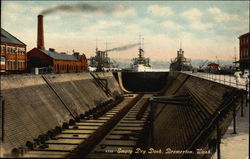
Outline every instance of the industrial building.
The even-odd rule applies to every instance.
[[[74,52],[73,55],[69,55],[65,53],[59,53],[54,50],[55,49],[44,50],[36,48],[35,48],[28,52],[28,64],[29,70],[32,70],[32,68],[47,68],[51,69],[52,72],[56,73],[60,73],[79,72],[83,72],[87,71],[87,60],[84,54],[80,56],[78,52]]]
[[[1,54],[0,52],[1,60],[1,65],[0,70],[1,74],[21,73],[25,71],[27,67],[27,61],[26,48],[26,44],[25,44],[14,36],[2,28],[1,29]]]
[[[38,19],[38,26],[37,43],[37,47],[32,49],[27,53],[28,63],[28,67],[29,71],[31,71],[35,68],[45,69],[49,71],[49,72],[60,73],[79,72],[83,72],[87,71],[87,59],[85,55],[84,54],[80,55],[79,52],[75,52],[71,55],[64,53],[59,53],[55,51],[56,50],[51,48],[48,50],[45,49],[44,41],[43,20],[43,16],[39,14]]]
[[[250,69],[250,32],[244,34],[239,36],[239,42],[240,58],[239,62],[240,64],[240,70],[243,71],[246,69]]]

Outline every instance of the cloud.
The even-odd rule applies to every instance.
[[[181,14],[181,16],[185,19],[189,20],[191,22],[196,22],[201,20],[203,14],[200,10],[196,8],[192,8],[192,9],[186,11]]]
[[[5,12],[2,12],[2,16],[1,23],[3,24],[8,23],[9,25],[10,20],[12,22],[17,20],[17,17],[15,13],[14,12],[10,12],[9,11]]]
[[[224,28],[226,28],[226,30],[231,31],[240,31],[249,30],[249,26],[247,25],[236,25],[232,26],[228,26]]]
[[[214,8],[210,8],[209,7],[208,12],[214,16],[214,20],[218,22],[227,22],[234,18],[237,18],[233,15],[231,15],[223,12],[218,8],[216,8],[212,7]]]
[[[114,28],[118,29],[118,31],[121,27],[123,23],[120,21],[112,21],[100,20],[95,23],[97,24],[90,24],[88,25],[93,25],[93,26],[87,28],[83,28],[82,32],[88,32],[89,34],[89,36],[97,35],[100,36],[100,35],[105,36],[110,34],[110,30],[109,32],[108,29],[112,29],[114,34],[115,33],[116,33],[115,29]]]
[[[145,18],[141,18],[140,20],[141,24],[148,24],[146,25],[151,24],[156,22],[152,19],[147,17]]]
[[[128,34],[129,33],[131,35],[137,36],[140,35],[145,36],[143,35],[149,34],[153,31],[151,30],[150,30],[138,24],[129,24],[125,26],[124,25],[123,30],[124,34]]]
[[[16,11],[18,11],[24,7],[20,4],[15,2],[8,2],[5,7],[6,7],[7,10]]]
[[[244,23],[248,26],[249,26],[249,10],[247,11],[245,11],[243,15],[238,17],[237,19],[239,22]]]
[[[122,9],[123,8],[126,6],[120,5],[116,6],[118,7],[118,11],[120,7],[121,8],[123,11],[124,12],[115,12],[114,11],[113,16],[118,17],[120,17],[133,16],[137,15],[137,13],[135,9],[136,8],[130,7],[125,10],[126,9]]]
[[[249,31],[249,11],[241,12],[236,13],[238,14],[234,14],[223,12],[221,9],[214,7],[210,8],[207,11],[212,17],[213,20],[219,24],[221,24],[224,30],[231,33],[231,34],[238,35]]]
[[[34,13],[35,14],[39,14],[42,10],[46,9],[42,6],[35,6],[30,8],[29,7],[30,12]]]
[[[197,30],[203,30],[210,29],[215,25],[211,23],[202,23],[198,21],[192,23],[188,26],[191,28]]]
[[[161,23],[161,26],[165,27],[165,28],[174,30],[183,29],[183,26],[180,25],[171,21],[165,21]]]
[[[188,27],[195,30],[204,30],[211,29],[214,25],[214,24],[207,22],[202,22],[203,14],[200,10],[196,8],[192,8],[192,9],[186,11],[181,14],[181,15],[184,19],[188,20],[190,24],[189,23]],[[217,10],[216,10],[217,12],[219,11]]]
[[[61,18],[60,16],[56,15],[52,15],[47,17],[46,16],[45,20],[56,21],[58,21],[58,23]]]
[[[7,23],[19,21],[18,14],[17,16],[18,12],[20,12],[23,7],[22,5],[16,2],[11,2],[3,1],[3,2],[1,1],[2,4],[1,9],[1,15],[2,13],[1,18],[2,18],[1,21],[2,25],[5,25],[5,22],[7,25]]]
[[[103,20],[99,21],[97,25],[100,25],[106,27],[112,27],[119,26],[123,23],[120,21],[108,21]]]
[[[221,11],[219,8],[213,7],[208,9],[208,13],[213,16],[213,19],[217,22],[221,23],[234,22],[243,23],[240,25],[243,25],[245,23],[249,23],[249,11],[248,11],[241,13],[240,12],[237,14],[232,14]]]
[[[169,16],[173,15],[174,12],[173,12],[172,8],[168,7],[164,7],[157,5],[151,5],[147,8],[147,12],[157,16]]]

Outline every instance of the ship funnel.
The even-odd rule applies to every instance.
[[[40,49],[44,50],[45,49],[44,44],[44,38],[43,23],[43,15],[38,15],[38,23],[37,38],[37,48]]]

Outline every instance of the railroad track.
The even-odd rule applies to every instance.
[[[68,124],[64,124],[62,128],[58,128],[59,132],[55,135],[47,135],[47,138],[35,144],[26,145],[31,149],[20,157],[29,158],[27,157],[38,158],[79,158],[77,157],[84,158],[116,158],[122,156],[127,159],[129,155],[116,153],[119,148],[125,148],[125,150],[133,150],[137,144],[139,139],[140,133],[143,129],[149,113],[148,106],[148,100],[151,95],[147,94],[146,95],[138,94],[130,94],[112,104],[111,102],[105,107],[95,109],[88,112],[78,120],[72,122]]]

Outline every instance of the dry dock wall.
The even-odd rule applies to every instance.
[[[171,95],[191,95],[192,106],[186,105],[185,106],[166,104],[154,104],[154,116],[155,119],[153,129],[153,147],[156,149],[161,149],[165,151],[168,148],[172,150],[186,150],[196,138],[199,134],[207,125],[210,120],[216,113],[217,109],[221,108],[224,101],[229,98],[230,101],[231,95],[238,89],[231,87],[211,81],[206,80],[196,77],[192,76],[182,73],[173,73],[169,73],[168,82],[172,84],[167,86],[164,95],[168,96]],[[210,134],[199,143],[200,144],[198,148],[204,148],[204,150],[210,149],[209,145],[210,146],[215,146],[214,142],[216,138],[216,125],[214,125],[210,131]],[[232,113],[233,109],[229,109],[227,115],[223,116],[220,120],[220,125],[221,133],[224,134],[226,130],[233,118]],[[172,158],[178,159],[183,155],[174,154],[167,157]],[[238,109],[239,107],[241,98],[235,103]],[[161,158],[167,158],[163,155],[157,155],[154,157]],[[202,157],[202,155],[198,156],[197,158]],[[191,158],[192,155],[187,158]]]
[[[111,73],[98,73],[98,77],[107,80],[107,85],[110,91],[114,96],[107,96],[103,89],[99,86],[94,78],[88,73],[71,73],[69,74],[34,75],[21,75],[1,76],[1,95],[4,102],[4,114],[2,118],[4,119],[4,125],[3,129],[4,135],[4,139],[1,145],[1,155],[8,153],[14,148],[25,147],[26,141],[32,141],[40,135],[46,133],[57,126],[61,126],[63,122],[67,122],[75,117],[80,115],[99,104],[115,97],[115,95],[122,93],[118,84]]]

